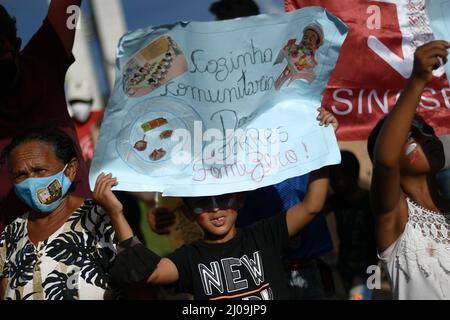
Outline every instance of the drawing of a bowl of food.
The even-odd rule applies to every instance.
[[[166,157],[168,150],[172,149],[173,145],[170,139],[175,129],[180,127],[184,128],[185,127],[182,123],[178,123],[177,118],[165,113],[166,118],[162,117],[158,117],[144,122],[138,121],[138,130],[136,127],[132,133],[132,137],[136,137],[136,134],[144,134],[143,137],[135,142],[133,147],[135,152],[138,152],[140,157],[144,154],[146,158],[142,160],[158,161]],[[150,119],[154,113],[147,114],[147,118]],[[171,118],[171,121],[170,125],[167,118]]]
[[[203,132],[204,128],[203,123],[198,113],[189,105],[182,100],[170,97],[151,97],[144,101],[136,104],[129,112],[124,120],[122,128],[118,134],[117,143],[117,150],[123,161],[137,171],[149,175],[162,175],[169,174],[178,170],[182,170],[192,162],[180,162],[173,159],[178,156],[177,152],[181,150],[184,151],[192,152],[192,160],[195,156],[191,139],[195,139],[194,134],[194,127],[197,123]],[[188,135],[189,139],[180,139],[180,131],[182,135]]]
[[[165,35],[158,38],[149,44],[132,57],[123,67],[123,88],[126,95],[130,97],[140,97],[149,93],[163,85],[169,81],[181,75],[187,71],[187,61],[179,45],[169,36]]]

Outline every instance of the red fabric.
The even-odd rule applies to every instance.
[[[85,161],[91,161],[93,157],[94,153],[94,144],[91,133],[91,127],[96,125],[101,119],[105,111],[101,110],[92,112],[89,118],[86,123],[80,124],[75,122],[76,129],[78,138],[80,145],[83,157]]]
[[[68,56],[58,36],[48,20],[45,20],[42,26],[19,55],[19,83],[11,94],[5,98],[0,98],[0,152],[11,141],[12,137],[29,128],[39,125],[56,125],[64,131],[74,140],[79,161],[79,170],[74,185],[74,194],[84,198],[91,196],[88,180],[88,171],[82,157],[74,125],[68,113],[64,89],[64,79],[67,70],[74,60],[72,55]],[[0,168],[0,232],[9,223],[18,216],[26,212],[27,208],[16,196],[5,165],[3,163]]]
[[[369,47],[368,42],[369,35],[376,37],[400,58],[404,58],[402,46],[402,38],[396,4],[384,3],[380,1],[358,0],[335,1],[323,0],[285,0],[285,10],[289,11],[308,6],[320,6],[326,8],[329,12],[338,17],[349,27],[349,32],[341,50],[340,55],[325,92],[322,105],[336,115],[340,123],[340,129],[338,133],[338,140],[362,140],[367,139],[368,135],[379,119],[386,115],[378,105],[384,105],[385,101],[390,111],[395,103],[397,94],[403,89],[407,80]],[[419,112],[436,130],[438,134],[450,134],[450,88],[445,74],[439,78],[435,77],[426,90],[422,102],[423,106],[419,107]],[[369,7],[376,5],[381,10],[380,29],[369,29],[367,21],[373,14]],[[417,5],[417,1],[400,0],[396,3],[405,7]]]

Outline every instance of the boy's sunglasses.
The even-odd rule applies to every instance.
[[[212,212],[218,209],[226,210],[231,208],[236,210],[238,207],[238,199],[236,195],[231,195],[227,194],[227,195],[212,196],[202,197],[193,197],[191,198],[187,197],[183,198],[185,205],[191,210],[193,214],[198,215],[207,212]]]

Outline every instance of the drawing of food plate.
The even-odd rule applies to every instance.
[[[168,97],[152,97],[136,104],[129,111],[123,123],[122,128],[117,137],[116,148],[121,158],[126,164],[139,173],[151,176],[163,176],[178,173],[186,168],[194,159],[196,155],[193,155],[194,127],[196,120],[198,126],[202,128],[202,134],[205,129],[200,116],[191,106],[179,99]],[[173,140],[172,137],[176,129],[183,129],[190,135],[190,139],[183,139]],[[188,151],[192,156],[190,161],[180,161],[180,154],[175,152],[182,150]],[[200,135],[197,139],[203,139]]]
[[[130,97],[140,97],[149,93],[163,85],[169,81],[181,75],[187,71],[187,61],[179,45],[169,36],[165,35],[158,38],[139,51],[127,62],[123,68],[123,89],[126,95]]]

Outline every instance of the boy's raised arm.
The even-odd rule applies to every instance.
[[[288,210],[286,216],[286,220],[289,236],[293,236],[297,233],[313,220],[316,215],[322,210],[326,199],[328,188],[329,179],[328,176],[329,167],[323,167],[323,168],[313,171],[310,175],[307,191],[303,201]]]
[[[94,190],[93,198],[106,212],[110,218],[119,242],[117,257],[111,270],[111,274],[115,280],[123,284],[130,284],[142,282],[146,282],[156,284],[168,284],[177,281],[179,277],[178,271],[174,263],[170,260],[166,258],[162,259],[138,241],[123,214],[123,206],[110,189],[119,182],[110,174],[104,175],[103,173],[98,176]]]
[[[317,213],[321,211],[324,205],[327,196],[329,180],[329,171],[328,167],[324,167],[311,172],[306,193],[302,202],[294,206],[287,211],[286,220],[289,236],[293,236],[313,220]],[[318,117],[320,124],[327,126],[331,124],[336,132],[339,125],[337,120],[334,115],[320,107],[320,113]]]
[[[147,282],[153,284],[162,285],[169,284],[175,282],[179,279],[179,275],[178,270],[176,266],[170,259],[166,258],[162,258],[158,264],[154,272],[148,277]]]

